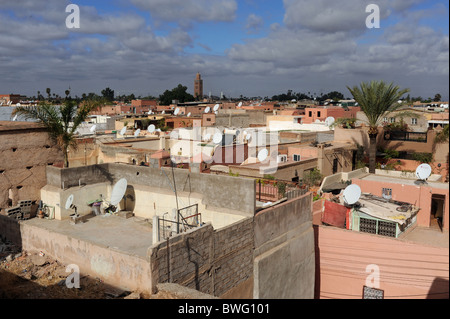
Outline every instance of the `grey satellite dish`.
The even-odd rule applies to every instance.
[[[96,131],[96,125],[94,125],[90,128],[90,132],[93,133]]]
[[[67,199],[65,205],[65,209],[67,209],[67,210],[72,208],[73,200],[74,200],[74,196],[72,193]]]
[[[135,131],[134,136],[137,137],[138,137],[141,131],[140,129],[139,129]]]
[[[151,133],[155,132],[156,127],[154,127],[156,126],[152,124],[147,128],[149,129],[147,129],[149,133]]]
[[[327,126],[329,127],[335,122],[335,118],[333,117],[327,117],[325,120],[326,127]]]
[[[356,203],[359,199],[361,195],[361,190],[359,186],[355,184],[352,184],[348,186],[344,189],[343,196],[344,202],[348,205],[352,205]]]
[[[127,187],[127,181],[125,178],[121,178],[114,186],[111,195],[110,204],[116,206],[119,204],[125,194]]]
[[[190,117],[191,116],[191,112],[190,111],[187,115],[187,117]]]
[[[204,112],[207,113],[209,113],[211,109],[209,106],[207,107],[206,107]]]
[[[432,173],[432,169],[430,165],[425,163],[420,165],[416,168],[416,170],[415,174],[418,179],[422,181],[426,181],[431,174]]]
[[[127,127],[126,126],[122,128],[119,134],[122,136],[124,136],[126,133]]]
[[[222,141],[222,134],[220,133],[215,133],[213,137],[213,142],[216,144],[220,144]]]
[[[180,110],[179,108],[176,108],[174,112],[174,115],[177,116],[179,114]]]
[[[215,112],[219,110],[220,105],[218,104],[216,104],[213,109]]]
[[[262,162],[266,160],[269,154],[268,150],[267,149],[263,149],[259,151],[257,157],[260,162]]]

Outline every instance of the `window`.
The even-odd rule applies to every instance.
[[[296,161],[300,161],[300,157],[301,158],[299,154],[294,154],[293,156],[293,160]]]
[[[317,117],[321,117],[321,111],[318,111],[317,113]]]
[[[312,117],[312,111],[309,111],[309,117]]]
[[[390,118],[390,123],[395,123],[395,118],[393,117]]]
[[[413,125],[417,125],[418,123],[418,122],[417,118],[412,118],[411,121],[412,126]]]
[[[386,199],[391,199],[392,197],[392,189],[390,188],[382,188],[382,197]]]
[[[211,118],[206,118],[206,121],[211,121]]]
[[[383,120],[383,122],[387,123],[388,122],[388,118],[386,117],[384,117]]]

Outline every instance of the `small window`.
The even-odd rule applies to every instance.
[[[312,117],[312,111],[309,111],[309,117]]]
[[[210,122],[211,120],[211,118],[208,118],[205,120]]]
[[[412,126],[413,125],[417,125],[418,123],[418,122],[417,118],[412,118],[411,121]]]
[[[382,188],[382,197],[386,199],[391,199],[392,197],[392,189],[390,188]]]
[[[383,122],[387,123],[388,122],[388,118],[386,117],[384,117],[383,120]]]
[[[294,154],[293,156],[293,160],[298,162],[299,160],[300,162],[300,158],[301,158],[299,154]]]
[[[321,111],[318,111],[317,113],[317,117],[321,117]]]
[[[395,118],[393,117],[390,118],[390,123],[395,123]]]

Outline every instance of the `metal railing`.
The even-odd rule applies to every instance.
[[[414,142],[427,143],[427,133],[425,132],[417,132],[397,131],[385,131],[384,134],[384,140],[399,141],[409,141]]]

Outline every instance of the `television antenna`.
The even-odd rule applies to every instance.
[[[77,212],[77,208],[74,204],[73,206],[74,196],[72,193],[67,199],[65,205],[65,210],[74,209],[75,213],[70,216],[78,217],[79,216]]]
[[[137,129],[134,134],[135,137],[138,137],[140,134],[141,130],[139,129]]]
[[[165,114],[165,110],[163,110],[161,114],[165,115],[163,114]]]
[[[219,144],[221,143],[223,138],[221,133],[215,133],[213,137],[213,141],[215,144]]]
[[[347,186],[344,191],[342,196],[346,205],[354,205],[359,199],[361,195],[361,190],[359,186],[355,184],[350,184],[352,185]]]
[[[178,107],[177,107],[174,112],[174,115],[177,116],[179,114],[180,110]]]
[[[219,110],[220,105],[218,104],[216,104],[213,109],[215,113],[216,112]]]
[[[16,121],[17,119],[17,115],[15,115],[13,119],[12,120],[12,121]]]
[[[238,108],[242,107],[242,102],[239,102],[238,107]]]
[[[187,117],[190,117],[191,116],[191,112],[190,111],[187,115]]]
[[[93,125],[92,127],[91,125],[90,132],[95,134],[96,130],[96,125]]]
[[[430,165],[425,163],[421,164],[416,168],[415,174],[418,179],[416,182],[416,183],[423,184],[421,183],[426,183],[427,178],[428,179],[432,172],[432,169]]]
[[[123,136],[126,134],[127,128],[128,127],[124,126],[119,133],[122,137]]]
[[[148,126],[148,129],[147,129],[149,133],[154,133],[156,129],[155,125],[151,124],[152,125]]]
[[[265,148],[261,150],[258,153],[257,157],[260,162],[264,162],[267,158],[269,154],[268,150]]]
[[[335,122],[335,118],[333,117],[328,117],[325,119],[325,123],[327,127],[331,127],[331,125]]]
[[[211,109],[209,106],[207,108],[206,106],[204,113],[209,113]]]

